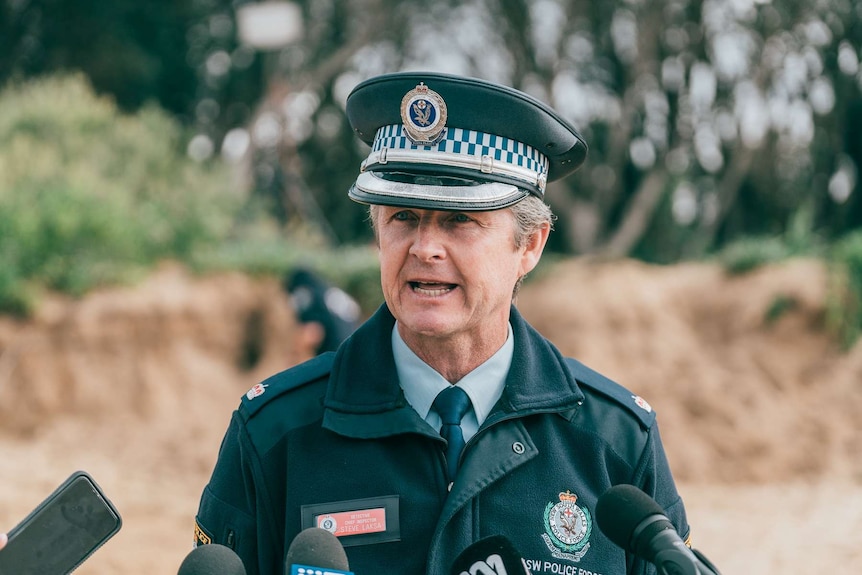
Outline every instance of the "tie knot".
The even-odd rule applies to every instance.
[[[439,393],[435,399],[433,405],[440,416],[444,424],[450,424],[459,425],[462,419],[469,409],[471,404],[469,398],[464,390],[454,385],[451,385]]]

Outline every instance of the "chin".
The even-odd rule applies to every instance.
[[[449,314],[431,313],[408,313],[399,318],[399,321],[409,332],[428,337],[448,335],[452,331],[453,319]]]

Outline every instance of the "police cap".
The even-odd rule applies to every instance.
[[[576,129],[545,104],[518,90],[479,79],[428,72],[403,72],[374,77],[357,85],[347,98],[346,111],[351,127],[360,139],[371,146],[371,152],[362,163],[359,176],[349,192],[349,198],[361,203],[460,211],[500,209],[514,204],[531,194],[543,199],[546,183],[573,173],[585,160],[588,146]]]

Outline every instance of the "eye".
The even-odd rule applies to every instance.
[[[399,221],[408,221],[415,218],[414,214],[408,210],[403,210],[395,212],[392,216],[392,220]]]
[[[456,223],[467,223],[472,221],[472,217],[471,217],[465,213],[461,212],[457,212],[452,215],[450,219]]]

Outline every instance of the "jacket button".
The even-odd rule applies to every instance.
[[[520,442],[516,442],[512,444],[512,449],[514,453],[519,454],[519,455],[524,453],[525,451],[525,446]]]

